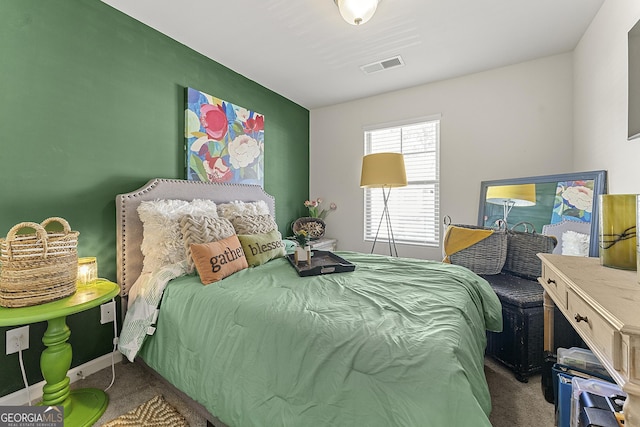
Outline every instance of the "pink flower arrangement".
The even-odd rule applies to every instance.
[[[328,209],[320,209],[320,205],[321,205],[324,199],[318,198],[314,200],[306,200],[303,205],[309,209],[309,216],[316,218],[325,219],[328,214],[332,211],[337,210],[337,206],[334,202],[330,203],[330,204]]]

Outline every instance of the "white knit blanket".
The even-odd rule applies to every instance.
[[[147,335],[152,335],[155,330],[153,326],[157,319],[157,311],[165,288],[169,281],[187,273],[187,260],[177,263],[166,266],[150,273],[144,273],[136,280],[129,293],[128,309],[123,324],[118,346],[119,350],[129,361],[133,362]]]

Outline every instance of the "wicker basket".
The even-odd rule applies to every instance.
[[[52,217],[39,224],[31,222],[21,222],[10,229],[5,239],[0,239],[0,306],[7,307],[22,307],[40,304],[63,298],[72,295],[76,289],[77,267],[77,242],[79,233],[71,230],[67,221],[62,218]],[[59,222],[64,229],[60,232],[47,231],[45,227],[54,222]],[[30,228],[34,230],[35,234],[17,234],[23,228]]]
[[[537,257],[537,253],[552,253],[557,243],[557,237],[535,233],[535,228],[531,223],[521,222],[516,224],[507,231],[507,254],[503,271],[529,279],[536,280],[541,274],[541,260]],[[520,226],[524,227],[524,231],[517,231],[514,229]]]
[[[486,227],[470,225],[451,224],[451,226],[470,229],[485,230],[494,230],[491,235],[476,243],[449,256],[450,263],[465,266],[477,274],[498,274],[502,269],[505,262],[507,250],[507,237],[505,229],[498,228],[498,229]]]
[[[321,219],[316,217],[301,217],[294,221],[292,225],[292,230],[295,235],[300,231],[305,230],[311,240],[315,240],[320,238],[324,236],[325,232],[326,226],[325,222]]]

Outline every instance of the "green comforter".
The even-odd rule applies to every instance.
[[[284,257],[237,273],[219,282],[204,287],[196,276],[183,276],[171,281],[165,289],[155,334],[147,338],[140,353],[144,361],[229,426],[302,427],[340,426],[393,427],[489,426],[490,398],[483,370],[483,358],[486,341],[485,329],[497,331],[502,327],[500,302],[486,281],[463,267],[436,262],[343,252],[337,253],[357,266],[354,272],[300,278]]]

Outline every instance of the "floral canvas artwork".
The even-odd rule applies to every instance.
[[[551,221],[552,224],[561,222],[564,220],[570,220],[584,222],[591,222],[592,215],[594,180],[582,180],[580,181],[568,181],[558,182],[556,189],[555,201]]]
[[[264,186],[264,116],[192,88],[187,88],[187,105],[185,113],[186,162],[188,180],[208,182],[230,182]]]

